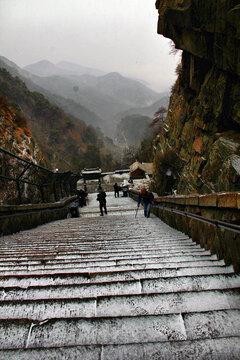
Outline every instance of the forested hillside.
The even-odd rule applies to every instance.
[[[37,92],[30,92],[26,86],[18,77],[14,77],[4,69],[0,69],[0,91],[9,101],[11,106],[27,119],[27,124],[36,140],[40,149],[51,165],[52,168],[56,167],[62,170],[71,170],[77,172],[86,167],[102,166],[107,169],[115,166],[111,155],[104,150],[104,144],[103,139],[100,139],[93,127],[85,125],[85,122],[64,113],[64,111],[52,104],[41,94]]]
[[[13,62],[2,56],[0,56],[0,68],[5,68],[11,75],[19,77],[26,85],[30,91],[36,91],[42,94],[53,104],[61,108],[66,113],[78,118],[82,119],[87,125],[91,125],[95,127],[102,127],[103,120],[93,112],[88,109],[81,104],[81,102],[78,102],[73,99],[68,99],[56,94],[57,93],[52,93],[40,86],[33,81],[36,80],[37,76],[33,75],[27,71],[22,69]]]

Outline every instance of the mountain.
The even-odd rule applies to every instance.
[[[150,89],[141,82],[127,78],[117,73],[110,73],[103,76],[94,76],[87,74],[79,76],[73,75],[57,75],[41,77],[34,77],[33,80],[35,83],[53,94],[72,100],[77,103],[79,103],[89,109],[102,119],[103,119],[102,128],[107,135],[113,135],[116,126],[113,120],[117,113],[136,107],[140,108],[142,107],[149,106],[159,99],[159,94]]]
[[[113,120],[116,124],[120,122],[121,120],[122,119],[128,116],[134,115],[138,115],[150,117],[151,119],[153,118],[156,111],[162,106],[168,109],[169,98],[169,94],[167,93],[162,93],[160,94],[159,95],[159,100],[158,100],[149,106],[143,107],[132,108],[128,110],[119,113],[115,116]]]
[[[37,79],[38,77],[23,69],[19,67],[13,62],[6,58],[0,55],[0,68],[4,68],[8,71],[14,76],[19,77],[25,83],[29,90],[34,91],[41,93],[52,103],[60,107],[67,113],[86,122],[86,124],[101,128],[103,120],[98,116],[80,103],[73,100],[64,98],[59,95],[50,92],[41,86],[37,85]]]
[[[56,64],[56,66],[60,69],[67,71],[72,74],[79,75],[87,74],[95,76],[101,76],[107,74],[104,71],[93,68],[86,67],[81,65],[66,61],[61,61]]]
[[[42,60],[34,64],[29,65],[24,67],[24,69],[33,74],[39,76],[49,76],[57,74],[63,74],[63,72],[59,69],[52,63],[46,60]]]
[[[92,69],[83,67],[79,65],[67,62],[62,62],[54,64],[46,60],[43,60],[35,64],[29,65],[23,69],[21,69],[1,56],[0,63],[5,64],[5,68],[13,74],[20,77],[31,90],[40,92],[46,96],[50,102],[62,108],[65,112],[83,120],[87,123],[96,127],[100,127],[107,136],[113,136],[115,132],[117,123],[124,117],[133,113],[148,116],[152,116],[157,109],[153,111],[144,112],[144,108],[151,107],[162,95],[152,90],[139,81],[127,78],[116,72],[95,76],[91,74]],[[119,117],[116,119],[118,113],[124,113]],[[87,72],[83,75],[78,75],[83,71]],[[130,111],[134,108],[134,112]],[[42,76],[35,75],[36,73]]]
[[[103,75],[106,73],[102,71],[97,69],[86,67],[73,63],[66,61],[62,61],[55,64],[47,60],[41,60],[41,61],[25,66],[24,69],[25,70],[35,75],[43,77],[51,76],[56,75],[78,75],[89,74],[94,76],[98,76]]]
[[[87,125],[82,121],[66,114],[63,110],[50,103],[43,95],[37,92],[31,92],[24,83],[18,77],[14,77],[5,69],[0,69],[0,91],[8,100],[11,106],[27,120],[27,124],[36,140],[41,151],[50,164],[52,168],[58,168],[62,170],[72,170],[76,172],[80,171],[83,167],[111,166],[112,158],[105,150],[103,140],[97,134],[93,127]]]

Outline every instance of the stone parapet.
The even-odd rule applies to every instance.
[[[76,195],[62,200],[58,202],[54,203],[29,204],[21,205],[0,205],[0,236],[10,234],[24,230],[30,229],[42,224],[53,221],[66,218],[68,213],[68,203],[76,199]]]
[[[185,205],[201,207],[214,208],[226,208],[235,210],[239,209],[240,201],[240,192],[225,192],[221,193],[217,193],[202,195],[197,194],[195,195],[183,195],[167,196],[157,197],[156,200],[159,203],[163,203],[179,205]]]
[[[240,213],[239,209],[240,201],[240,193],[235,192],[223,193],[216,193],[208,195],[194,195],[186,196],[182,195],[176,196],[154,197],[156,206],[151,208],[153,213],[169,225],[188,235],[194,241],[213,254],[217,255],[218,259],[224,259],[226,265],[233,265],[235,272],[240,273],[240,234],[236,232],[218,226],[218,224],[210,223],[214,220],[221,221],[236,225],[240,225]],[[130,195],[135,201],[138,195],[136,191],[131,191]],[[184,212],[199,216],[196,218],[190,216],[186,216]],[[209,223],[205,222],[203,218],[210,219]],[[178,209],[179,213],[171,212]],[[167,210],[172,208],[172,211]]]

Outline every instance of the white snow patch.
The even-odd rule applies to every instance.
[[[232,155],[230,159],[231,161],[232,166],[239,175],[240,175],[240,156],[236,155]]]

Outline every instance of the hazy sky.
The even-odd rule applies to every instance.
[[[157,23],[158,15],[155,6],[155,0],[0,0],[0,54],[22,67],[41,60],[46,59],[54,63],[64,60],[95,68],[109,72],[116,71],[128,76],[144,80],[155,90],[164,91],[170,88],[176,78],[175,71],[176,66],[179,61],[179,55],[170,55],[169,40],[157,34]]]

